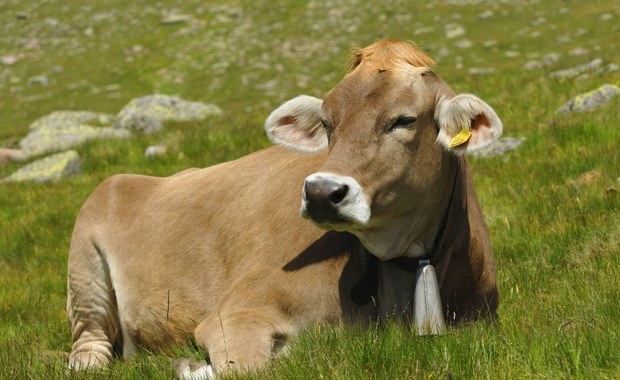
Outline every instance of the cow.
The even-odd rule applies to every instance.
[[[271,358],[285,351],[292,339],[305,328],[322,323],[362,323],[388,319],[412,324],[415,274],[422,262],[431,263],[436,271],[444,315],[450,324],[497,319],[498,289],[490,240],[464,154],[488,145],[502,135],[502,124],[492,107],[472,94],[456,94],[432,69],[433,61],[412,42],[381,40],[365,48],[353,50],[347,75],[323,99],[302,95],[285,102],[268,116],[264,126],[273,146],[238,159],[202,169],[190,169],[165,178],[140,175],[115,175],[102,182],[83,204],[74,227],[69,254],[67,311],[72,337],[69,367],[75,369],[103,366],[117,357],[130,358],[139,347],[166,353],[172,346],[191,340],[205,349],[211,364],[201,369],[207,374],[258,370]]]

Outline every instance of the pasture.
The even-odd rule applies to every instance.
[[[284,101],[301,93],[321,97],[344,76],[349,48],[367,45],[385,36],[414,41],[437,61],[435,69],[455,91],[477,94],[492,106],[504,123],[504,136],[525,139],[520,148],[492,158],[468,158],[493,243],[500,287],[499,325],[491,327],[479,324],[464,326],[434,338],[418,337],[407,328],[389,324],[369,329],[319,326],[298,337],[288,354],[251,378],[280,379],[422,379],[620,378],[620,96],[590,112],[555,113],[569,99],[607,84],[620,85],[620,3],[608,0],[583,2],[549,1],[384,1],[379,8],[374,2],[298,0],[169,1],[4,0],[0,6],[0,147],[16,147],[33,121],[56,110],[86,110],[115,113],[132,98],[159,92],[219,105],[224,114],[204,121],[168,125],[163,131],[126,140],[99,140],[79,147],[83,173],[51,184],[0,183],[0,379],[174,378],[169,357],[199,359],[205,354],[189,343],[168,354],[143,352],[130,361],[115,363],[106,370],[74,374],[66,372],[66,358],[59,352],[69,352],[71,345],[66,315],[66,266],[71,230],[82,202],[104,178],[119,172],[167,176],[188,167],[203,167],[244,155],[269,145],[262,128],[265,116]],[[597,60],[602,64],[569,77],[553,74]],[[144,157],[146,147],[159,144],[168,145],[168,153],[160,157]],[[17,170],[23,163],[0,164],[0,179]]]

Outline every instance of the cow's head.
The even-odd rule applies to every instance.
[[[457,160],[455,156],[484,146],[499,138],[503,127],[494,110],[482,100],[470,94],[455,95],[442,79],[429,69],[432,60],[410,43],[387,40],[353,52],[350,72],[323,100],[308,96],[300,96],[288,101],[272,112],[265,125],[268,136],[274,142],[299,151],[312,153],[329,150],[322,169],[306,178],[302,194],[301,215],[322,228],[350,232],[356,235],[370,252],[383,260],[401,256],[420,257],[431,249],[453,187]]]

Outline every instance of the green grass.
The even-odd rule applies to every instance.
[[[557,116],[554,111],[573,96],[607,83],[620,84],[620,71],[592,75],[587,80],[552,79],[548,73],[601,58],[605,63],[619,63],[620,8],[614,1],[566,2],[562,1],[485,3],[462,6],[441,2],[389,1],[379,8],[371,2],[265,1],[109,1],[105,2],[10,0],[0,3],[0,55],[19,55],[17,64],[0,66],[0,146],[15,146],[34,120],[54,110],[79,109],[115,113],[132,98],[158,92],[221,105],[225,115],[200,123],[176,124],[157,134],[133,140],[93,142],[79,148],[84,174],[49,185],[4,183],[0,187],[0,378],[112,378],[133,379],[174,377],[169,360],[164,355],[145,353],[100,372],[73,374],[65,373],[66,359],[58,353],[70,350],[70,337],[65,315],[67,255],[71,230],[80,205],[101,180],[114,173],[131,172],[165,176],[191,166],[201,167],[229,160],[269,145],[262,131],[262,120],[283,101],[301,93],[321,96],[336,84],[344,72],[347,50],[387,36],[414,40],[438,60],[436,70],[456,91],[476,93],[492,105],[505,123],[505,135],[527,139],[520,149],[500,158],[469,160],[495,249],[501,293],[499,326],[470,325],[431,339],[418,337],[403,326],[372,327],[368,329],[321,326],[302,335],[292,346],[291,354],[276,361],[256,376],[260,378],[419,379],[518,378],[620,378],[620,196],[609,189],[620,189],[620,123],[618,98],[595,112]],[[444,35],[443,25],[452,21],[463,25],[472,48],[458,49]],[[163,26],[159,22],[163,9],[194,15],[191,23]],[[548,67],[532,71],[522,70],[526,62],[552,52],[561,54],[561,59]],[[172,148],[166,157],[144,158],[145,147],[163,142]],[[198,347],[179,347],[174,357],[202,357]],[[470,67],[493,67],[496,72],[480,76],[467,73]],[[29,85],[29,77],[47,75],[49,85]],[[580,175],[593,170],[601,174],[594,181],[579,181]],[[0,165],[0,178],[8,175],[21,165]],[[572,56],[568,52],[579,47],[588,49],[585,55]],[[493,17],[482,21],[477,16],[491,8]],[[422,26],[434,28],[425,34],[413,35]],[[518,51],[518,57],[506,58],[505,51]],[[599,18],[605,12],[613,15],[612,21]],[[495,39],[491,48],[482,44]],[[547,23],[534,22],[543,16]]]

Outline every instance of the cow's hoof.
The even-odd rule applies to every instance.
[[[110,363],[109,357],[99,352],[91,351],[84,351],[80,352],[72,353],[69,357],[69,369],[76,371],[83,370],[91,368],[97,368],[102,367]]]
[[[182,380],[215,380],[215,373],[212,366],[210,365],[204,360],[197,362],[193,361],[189,359],[179,359],[173,363],[177,375],[177,379]]]

